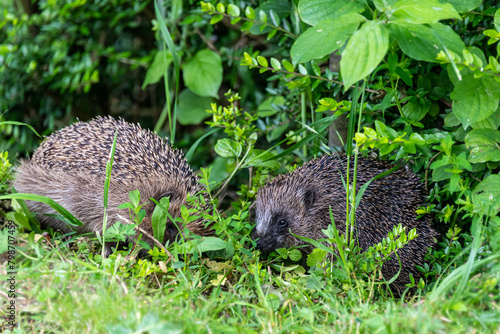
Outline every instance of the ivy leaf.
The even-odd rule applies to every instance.
[[[327,253],[323,250],[318,248],[315,248],[307,257],[307,262],[306,262],[309,267],[312,267],[317,265],[321,263],[325,257]]]
[[[335,0],[300,0],[298,6],[299,15],[303,21],[313,26],[326,19],[336,19],[346,14],[361,13],[364,9],[363,5],[355,1]]]
[[[494,79],[487,77],[475,78],[473,74],[468,74],[464,76],[462,80],[457,82],[452,93],[450,95],[453,101],[453,111],[460,120],[466,130],[470,124],[481,121],[487,118],[497,110],[499,101],[499,94],[496,92],[498,84]]]
[[[231,139],[225,138],[218,140],[214,148],[216,153],[220,156],[223,157],[230,157],[232,158],[240,156],[242,152],[242,148],[241,144]]]
[[[209,96],[218,98],[218,91],[222,81],[223,70],[220,56],[216,53],[208,49],[205,49],[200,51],[184,65],[183,72],[183,76],[185,84],[191,91],[200,96],[209,97]]]
[[[437,62],[436,57],[440,51],[445,51],[445,47],[449,50],[457,54],[461,54],[465,47],[464,43],[455,31],[450,27],[440,23],[436,23],[428,25],[416,25],[398,21],[387,25],[391,35],[395,37],[404,53],[413,59],[430,62]]]
[[[345,90],[349,89],[351,85],[362,79],[372,73],[379,64],[386,54],[389,46],[389,34],[387,30],[380,21],[370,21],[362,25],[360,29],[353,34],[348,43],[342,55],[340,66]]]
[[[441,3],[436,0],[400,0],[394,5],[391,19],[393,18],[405,21],[409,23],[418,24],[436,23],[440,20],[453,18],[461,20],[460,16],[452,5],[447,3]]]
[[[491,129],[479,129],[477,130],[473,130],[467,134],[465,139],[465,143],[467,147],[472,147],[469,158],[468,160],[472,163],[477,163],[491,161],[500,161],[500,131]]]
[[[349,37],[357,30],[359,23],[366,19],[358,14],[348,14],[336,19],[327,19],[320,22],[315,26],[308,29],[301,35],[292,46],[291,51],[291,56],[294,64],[307,62],[309,60],[321,58],[333,52],[342,46]]]

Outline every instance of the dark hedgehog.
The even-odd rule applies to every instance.
[[[258,191],[256,203],[256,226],[252,238],[257,239],[257,247],[264,255],[278,248],[304,245],[306,243],[294,237],[290,233],[315,239],[326,238],[321,230],[326,229],[331,222],[329,207],[331,206],[335,224],[341,234],[345,234],[346,208],[346,194],[342,179],[346,180],[346,156],[333,157],[326,155],[311,161],[290,173],[278,176]],[[410,282],[409,276],[410,272],[417,282],[421,275],[414,265],[423,263],[428,248],[433,246],[436,233],[429,225],[428,218],[417,220],[415,210],[425,202],[423,186],[418,176],[409,171],[400,169],[378,179],[373,180],[366,190],[356,211],[357,240],[361,248],[365,250],[381,241],[399,223],[406,227],[406,231],[416,228],[418,236],[398,252],[402,265],[400,274],[390,288],[399,295],[405,288],[405,284]],[[357,172],[357,189],[374,177],[390,169],[385,163],[364,158],[359,158]],[[399,270],[399,262],[397,258],[393,258],[384,264],[381,271],[385,279],[391,279]],[[310,253],[312,249],[311,245],[301,249],[304,254]],[[352,181],[353,166],[350,168],[350,180]]]
[[[153,198],[158,201],[163,197],[170,197],[169,212],[173,218],[180,216],[180,206],[186,203],[187,194],[194,195],[202,189],[197,177],[192,171],[180,151],[173,149],[161,138],[155,134],[138,126],[110,117],[105,118],[99,117],[89,122],[77,122],[49,136],[35,152],[30,160],[24,160],[17,169],[17,175],[14,186],[18,192],[42,195],[51,198],[64,207],[83,223],[83,226],[73,228],[79,233],[92,232],[102,232],[104,211],[103,198],[106,169],[116,129],[117,138],[108,197],[108,227],[118,221],[124,222],[129,216],[127,209],[118,209],[119,205],[129,201],[129,191],[139,190],[141,195],[141,203],[150,202],[143,207],[146,211],[146,215],[140,227],[153,236],[151,218],[155,205],[149,198]],[[49,226],[67,233],[72,230],[63,222],[46,214],[57,213],[47,205],[39,202],[26,201],[30,211],[37,213],[43,227]],[[213,230],[205,227],[204,222],[198,220],[187,225],[194,234],[211,235]],[[164,240],[174,241],[178,233],[176,226],[169,221],[165,233]],[[153,246],[153,242],[143,235],[143,240]],[[106,251],[109,255],[111,244],[107,244]]]

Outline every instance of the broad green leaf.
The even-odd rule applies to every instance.
[[[280,106],[278,105],[284,105],[285,102],[284,97],[280,96],[273,96],[264,100],[258,107],[257,112],[260,118],[261,117],[266,117],[274,115],[280,110],[272,105]]]
[[[498,9],[497,9],[494,15],[494,21],[495,29],[500,32],[500,8]]]
[[[218,91],[222,81],[223,70],[220,56],[216,53],[208,49],[205,49],[200,51],[184,65],[183,72],[183,76],[185,84],[191,91],[200,96],[209,97],[209,96],[218,98]]]
[[[403,116],[413,121],[419,121],[425,117],[425,116],[428,112],[430,110],[431,104],[423,104],[416,102],[410,102],[406,104],[405,104],[402,109]]]
[[[363,5],[355,1],[335,0],[301,0],[298,5],[298,9],[301,19],[305,22],[313,26],[326,19],[336,19],[346,14],[361,13],[364,9]]]
[[[495,130],[499,128],[500,126],[500,106],[494,113],[487,118],[481,121],[474,123],[470,124],[473,129],[491,129]],[[448,114],[453,116],[453,113]],[[446,123],[446,118],[445,120],[445,125]]]
[[[340,64],[341,71],[344,84],[344,90],[349,89],[351,85],[371,74],[383,59],[387,52],[389,44],[389,34],[381,21],[370,21],[362,25],[359,30],[354,33],[348,42],[341,59]]]
[[[404,53],[413,59],[430,62],[437,62],[436,57],[440,51],[445,51],[445,47],[449,50],[460,55],[465,48],[465,44],[455,31],[450,27],[440,23],[436,23],[428,25],[417,25],[397,21],[399,22],[391,22],[388,26],[391,35],[395,37]]]
[[[476,186],[472,194],[473,201],[475,205],[480,205],[489,209],[490,216],[497,215],[500,210],[500,175],[493,174],[489,176]]]
[[[466,130],[470,124],[481,121],[487,118],[497,110],[499,101],[499,97],[496,91],[496,87],[498,84],[494,79],[487,77],[475,78],[473,74],[466,74],[462,80],[457,82],[451,95],[453,102],[453,111],[462,123]]]
[[[199,96],[194,93],[188,89],[185,89],[179,94],[178,99],[178,108],[177,119],[181,125],[190,125],[199,124],[205,119],[211,115],[205,111],[210,108],[211,99],[209,97],[205,97]]]
[[[216,152],[219,156],[226,157],[232,157],[232,158],[240,156],[242,151],[242,145],[237,142],[231,139],[225,138],[218,140],[214,148]]]
[[[469,162],[475,163],[491,161],[500,161],[500,131],[491,129],[479,129],[477,130],[473,130],[467,134],[465,139],[465,143],[467,147],[472,147],[469,158]]]
[[[456,12],[462,13],[470,11],[474,9],[479,6],[482,2],[482,0],[439,0],[440,2],[445,3],[449,3],[453,5],[453,7],[458,11]]]
[[[159,242],[163,244],[164,238],[167,222],[168,215],[167,215],[170,202],[169,198],[165,197],[159,200],[159,204],[163,206],[163,208],[158,204],[154,209],[152,215],[152,225],[153,235]]]
[[[219,238],[215,237],[204,237],[202,241],[197,247],[197,248],[200,252],[213,251],[224,249],[226,248],[226,242],[223,240]]]
[[[294,64],[307,62],[309,60],[321,58],[331,53],[341,47],[350,36],[357,30],[359,23],[366,19],[358,14],[348,14],[335,19],[327,19],[320,22],[316,25],[308,29],[296,40],[291,49],[291,56]]]
[[[402,20],[409,23],[418,24],[436,23],[440,20],[453,18],[457,19],[461,19],[460,16],[452,5],[447,3],[441,3],[436,0],[400,0],[394,5],[391,20]]]

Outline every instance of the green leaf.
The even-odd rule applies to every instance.
[[[299,261],[301,259],[302,255],[302,253],[297,249],[293,249],[289,252],[289,256],[290,260],[295,261]]]
[[[285,60],[282,61],[284,68],[285,66],[285,70],[289,72],[294,72],[294,66],[289,62]]]
[[[491,216],[497,215],[500,210],[500,175],[494,175],[489,176],[476,186],[472,194],[474,204],[482,204],[483,207],[488,207]]]
[[[165,197],[159,200],[159,204],[163,205],[163,209],[160,205],[156,205],[154,209],[152,214],[152,218],[151,222],[152,222],[153,235],[159,242],[163,244],[167,221],[168,215],[168,210],[170,203],[169,198]]]
[[[355,1],[335,0],[301,0],[298,5],[299,15],[303,21],[313,26],[326,19],[336,19],[346,14],[361,13],[364,9],[363,5]]]
[[[226,242],[223,240],[219,238],[215,237],[204,237],[202,241],[197,247],[198,251],[202,252],[219,250],[226,249]]]
[[[494,113],[487,118],[481,121],[474,123],[470,124],[473,129],[491,129],[495,130],[499,128],[500,126],[500,106]],[[448,114],[453,116],[453,113]],[[446,118],[445,120],[445,125],[446,123]]]
[[[499,97],[496,91],[499,83],[489,77],[475,78],[473,74],[466,74],[462,80],[457,82],[452,93],[450,95],[453,101],[453,111],[462,123],[465,130],[471,124],[486,119],[498,109]]]
[[[144,81],[142,85],[142,89],[145,89],[148,85],[157,83],[164,75],[168,69],[168,68],[172,62],[172,57],[169,51],[165,50],[161,50],[156,53],[154,58],[146,73]]]
[[[500,8],[498,9],[497,9],[494,15],[494,21],[495,29],[500,32]]]
[[[389,44],[389,34],[381,21],[370,21],[362,25],[360,29],[353,34],[342,54],[340,65],[345,90],[349,89],[351,85],[371,74],[383,59],[387,52]]]
[[[391,35],[395,37],[404,53],[413,59],[431,62],[437,62],[436,57],[440,51],[445,51],[445,48],[457,54],[461,54],[465,47],[465,45],[460,37],[451,27],[440,23],[436,23],[428,25],[416,25],[398,21],[387,25]]]
[[[258,56],[257,59],[258,63],[263,67],[268,67],[268,63],[267,59],[261,56]]]
[[[139,190],[134,190],[129,192],[129,198],[134,208],[138,207],[140,203],[140,194]]]
[[[248,19],[253,20],[255,19],[255,13],[254,9],[249,6],[247,6],[245,10],[245,15]]]
[[[177,119],[181,125],[192,125],[199,124],[205,119],[211,115],[205,111],[210,108],[211,99],[208,97],[202,97],[197,95],[188,89],[184,89],[178,96],[178,110]]]
[[[422,104],[418,102],[409,102],[403,106],[402,111],[403,116],[413,121],[419,121],[424,118],[430,109],[431,105],[430,103],[428,104]]]
[[[242,152],[242,148],[241,144],[231,139],[225,138],[218,140],[214,148],[216,152],[219,156],[226,157],[238,157],[240,156]]]
[[[496,130],[488,129],[480,129],[476,130],[473,130],[468,133],[465,139],[465,143],[467,147],[472,147],[469,158],[468,160],[472,163],[477,163],[491,161],[500,161],[500,131]]]
[[[307,256],[307,262],[306,262],[309,267],[312,267],[317,265],[321,263],[324,259],[327,253],[324,250],[316,248]]]
[[[279,70],[281,69],[281,65],[279,61],[275,58],[271,58],[271,65],[275,70]]]
[[[440,0],[440,2],[446,2],[452,4],[457,11],[457,12],[462,13],[470,11],[474,9],[479,6],[482,2],[482,0],[448,0],[444,1]]]
[[[185,84],[191,91],[200,96],[209,97],[209,96],[217,98],[218,96],[218,91],[222,82],[222,78],[223,70],[220,56],[216,53],[208,49],[205,49],[200,51],[184,65],[183,74]]]
[[[357,30],[359,23],[366,19],[358,14],[348,14],[335,19],[327,19],[320,22],[315,26],[308,29],[302,34],[299,37],[292,46],[290,53],[294,64],[307,62],[309,60],[321,58],[333,52],[342,46],[349,37]]]
[[[447,3],[441,3],[436,0],[399,0],[393,7],[391,19],[402,20],[409,23],[418,24],[436,23],[440,20],[455,18],[456,19],[462,19],[453,6]]]
[[[235,5],[231,4],[228,5],[227,13],[231,16],[235,17],[239,17],[240,15],[240,8]]]
[[[277,108],[273,107],[273,105],[284,105],[285,102],[284,97],[280,96],[273,96],[264,100],[258,107],[257,112],[260,118],[261,117],[266,117],[275,115],[280,110]]]

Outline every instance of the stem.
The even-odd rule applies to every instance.
[[[301,95],[301,118],[303,126],[304,130],[306,126],[306,99],[305,92],[302,92]],[[303,153],[305,159],[307,156],[307,147],[305,144],[303,147]]]

